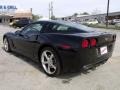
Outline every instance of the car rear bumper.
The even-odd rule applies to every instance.
[[[74,71],[79,70],[85,66],[93,65],[104,62],[105,61],[109,59],[112,55],[112,54],[114,47],[114,43],[111,43],[107,45],[108,53],[107,53],[103,55],[100,54],[100,47],[102,47],[102,46],[91,48],[81,49],[76,52],[72,51],[59,50],[60,57],[62,62],[63,72],[72,71]]]

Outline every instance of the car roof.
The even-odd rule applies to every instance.
[[[72,22],[68,21],[58,20],[41,20],[36,22],[39,22],[37,23],[42,22],[55,23],[65,25],[76,28],[77,29],[83,30],[86,31],[93,31],[91,28],[84,25]]]
[[[68,23],[68,21],[58,20],[41,20],[36,22],[45,22],[56,23],[63,24]]]
[[[68,21],[60,20],[40,20],[39,22],[38,20],[38,24],[40,22],[44,22],[53,23],[65,25],[78,28],[81,26],[83,26],[83,25],[72,22]]]

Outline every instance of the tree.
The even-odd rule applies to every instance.
[[[37,21],[38,20],[43,17],[38,15],[33,14],[32,17],[33,15],[33,21]]]
[[[74,13],[73,16],[77,16],[78,14],[79,13]]]
[[[81,15],[89,15],[89,13],[88,12],[85,12],[81,13]]]

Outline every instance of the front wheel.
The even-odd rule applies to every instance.
[[[7,38],[5,37],[3,41],[5,51],[8,52],[10,52],[11,51],[9,43]]]
[[[55,76],[59,75],[61,70],[59,58],[57,54],[54,49],[47,47],[42,50],[40,55],[41,63],[43,69],[48,76]]]

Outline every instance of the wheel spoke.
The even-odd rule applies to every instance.
[[[53,64],[53,63],[50,64],[51,68],[52,68],[56,70],[56,66],[54,65]]]
[[[48,63],[48,73],[50,73],[51,75],[50,65]]]
[[[42,61],[43,64],[48,64],[48,61]]]
[[[45,53],[47,52],[44,52],[44,56],[48,61],[49,59],[49,58],[47,54]]]
[[[49,59],[50,59],[51,61],[54,56],[52,53]]]

